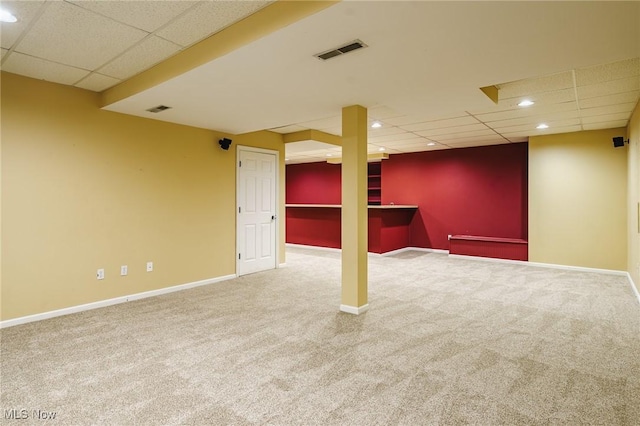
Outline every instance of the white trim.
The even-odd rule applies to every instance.
[[[526,261],[507,259],[493,258],[478,256],[463,255],[453,254],[449,254],[448,258],[458,259],[471,260],[475,260],[488,262],[499,263],[505,263],[518,265],[531,266],[541,266],[546,264],[534,264],[530,262]],[[548,267],[555,267],[555,265],[548,264]]]
[[[414,247],[407,247],[383,253],[377,253],[369,252],[368,255],[379,256],[389,256],[401,253],[407,251],[419,251],[432,253],[449,254],[449,250],[432,249],[428,248]],[[287,247],[308,249],[321,251],[325,251],[337,253],[341,253],[341,249],[309,245],[296,244],[292,243],[286,243]]]
[[[585,267],[573,266],[570,265],[552,264],[533,262],[522,262],[526,264],[533,266],[546,268],[567,270],[584,272],[597,273],[612,275],[616,275],[627,276],[627,271],[605,269]]]
[[[194,282],[153,290],[99,301],[41,313],[12,319],[3,321],[0,321],[0,329],[61,316],[110,306],[127,302],[161,295],[184,290],[228,280],[236,277],[235,273],[223,276]]]
[[[407,247],[399,249],[379,254],[382,256],[390,256],[402,253],[408,251],[417,251],[430,253],[449,254],[449,250],[436,249],[417,247]]]
[[[357,307],[346,305],[340,304],[340,311],[347,313],[352,314],[358,315],[367,311],[370,305],[366,304],[359,307]]]
[[[638,291],[630,273],[628,272],[627,271],[627,276],[632,289],[638,300],[638,303],[640,303],[640,294]]]
[[[456,258],[470,260],[474,260],[498,263],[506,263],[518,265],[539,267],[544,268],[556,269],[605,274],[612,275],[627,276],[628,273],[625,271],[605,269],[593,268],[556,264],[542,263],[526,261],[485,257],[479,256],[473,256],[453,254],[449,254],[449,258]]]
[[[315,250],[320,251],[324,251],[337,253],[341,253],[341,249],[337,248],[323,247],[320,246],[306,245],[290,243],[286,243],[286,247],[298,248]]]

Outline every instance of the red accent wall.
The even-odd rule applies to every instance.
[[[341,164],[317,163],[291,164],[286,166],[286,203],[293,204],[341,204]]]
[[[341,248],[341,208],[317,208],[295,207],[288,207],[286,210],[286,242],[289,243],[334,248]]]
[[[392,155],[382,162],[382,203],[418,205],[420,209],[412,216],[410,228],[410,246],[449,250],[448,235],[468,235],[522,239],[527,240],[528,219],[527,215],[528,159],[528,148],[526,143],[478,147]],[[341,204],[341,166],[324,163],[291,164],[286,167],[286,202],[305,204]],[[339,244],[339,210],[331,213],[335,218],[322,226],[312,225],[303,217],[308,213],[287,211],[287,242],[334,247]],[[386,251],[378,237],[370,237],[373,248]],[[300,233],[314,234],[303,241],[290,240]],[[383,220],[376,217],[373,222]]]
[[[382,204],[415,204],[420,206],[411,223],[411,246],[449,250],[448,234],[454,235],[458,234],[482,236],[527,239],[528,219],[527,214],[528,148],[525,143],[391,155],[389,159],[382,162]]]

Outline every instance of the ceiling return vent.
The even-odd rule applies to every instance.
[[[327,60],[331,58],[357,50],[368,46],[360,40],[356,39],[356,40],[349,42],[342,46],[337,48],[314,55],[316,57],[323,60]]]
[[[158,105],[158,106],[147,109],[146,111],[153,113],[158,113],[166,110],[171,109],[171,107],[163,105]]]

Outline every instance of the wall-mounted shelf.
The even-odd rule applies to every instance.
[[[368,164],[368,205],[380,205],[382,201],[381,196],[381,162],[373,162]]]

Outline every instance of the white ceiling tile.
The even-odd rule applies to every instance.
[[[576,70],[576,80],[577,86],[594,85],[592,84],[602,83],[613,80],[622,79],[640,75],[640,57],[606,64],[604,64]]]
[[[165,27],[156,32],[157,35],[185,47],[193,44],[212,34],[217,32],[268,5],[271,2],[265,1],[204,1]]]
[[[22,54],[13,52],[6,60],[2,66],[3,70],[9,72],[34,78],[67,85],[71,85],[89,74],[88,71],[52,62]]]
[[[604,122],[596,123],[583,124],[583,130],[595,130],[606,129],[626,127],[628,120],[618,120],[616,121],[608,121]]]
[[[637,103],[640,98],[640,89],[635,91],[627,92],[610,95],[603,96],[584,99],[580,100],[580,107],[583,109],[619,104],[624,103]]]
[[[500,139],[504,139],[504,136],[494,133],[490,135],[484,135],[468,136],[460,137],[453,139],[444,140],[438,139],[437,142],[447,145],[453,146],[454,145],[468,142],[485,141],[491,141]]]
[[[412,148],[419,147],[424,149],[429,145],[426,145],[430,142],[426,140],[421,140],[420,142],[413,142],[399,143],[391,145],[388,145],[392,148],[397,150],[401,150],[407,148]]]
[[[10,49],[27,27],[31,21],[39,12],[40,7],[43,5],[44,1],[1,1],[2,8],[12,13],[18,20],[14,23],[4,23],[0,24],[0,43],[2,48]]]
[[[286,125],[288,126],[284,126],[275,128],[267,129],[273,132],[284,134],[297,132],[299,131],[308,130],[307,128],[297,125]]]
[[[403,129],[409,131],[423,131],[433,129],[437,129],[460,126],[478,124],[478,120],[473,117],[469,115],[465,116],[443,120],[430,121],[419,123],[399,126]]]
[[[499,92],[499,99],[515,98],[520,97],[527,97],[537,93],[548,92],[572,88],[573,86],[573,76],[571,71],[535,78],[526,79],[508,83],[497,85]]]
[[[505,138],[500,135],[492,134],[494,135],[490,135],[479,137],[468,137],[460,138],[444,141],[441,142],[449,146],[455,146],[463,144],[478,143],[492,144],[496,143],[500,141],[506,142]]]
[[[367,152],[370,154],[373,153],[382,152],[386,152],[386,147],[379,145],[368,144],[367,148]],[[379,149],[383,148],[382,151]]]
[[[567,133],[579,131],[583,128],[579,124],[574,126],[556,127],[551,127],[547,129],[541,130],[537,130],[533,132],[521,132],[523,131],[508,133],[502,133],[502,137],[503,136],[508,139],[531,136],[537,136],[562,133]]]
[[[318,130],[337,127],[341,127],[341,120],[342,120],[341,116],[334,116],[328,118],[310,121],[298,123],[296,124],[306,128]]]
[[[79,6],[115,20],[148,32],[152,32],[178,16],[189,8],[196,5],[198,1],[127,1],[124,8],[124,1],[69,1]]]
[[[501,133],[501,135],[505,138],[509,140],[521,138],[527,138],[530,136],[537,136],[541,134],[539,130],[534,131],[536,132],[528,131],[516,131],[508,133]]]
[[[588,117],[582,117],[582,124],[590,124],[602,122],[628,120],[630,115],[629,113],[618,113],[614,114],[610,114],[600,115]]]
[[[394,149],[397,149],[408,146],[425,146],[432,141],[430,141],[424,138],[416,138],[412,139],[408,139],[389,142],[381,145]]]
[[[158,37],[150,36],[105,66],[99,69],[99,73],[121,79],[125,79],[153,66],[159,62],[176,53],[181,49],[179,45],[170,42]]]
[[[438,144],[431,146],[425,144],[421,145],[409,145],[396,149],[402,153],[422,152],[449,149],[447,145]]]
[[[447,115],[439,114],[436,116],[411,116],[407,115],[389,118],[383,121],[386,123],[404,128],[411,125],[415,125],[423,123],[443,121],[451,119],[464,118],[470,117],[468,113],[464,112],[456,112],[458,113],[445,114]]]
[[[383,143],[396,141],[403,140],[422,139],[421,137],[412,133],[403,133],[399,134],[375,137],[368,137],[368,141],[372,143]]]
[[[545,114],[533,115],[525,117],[493,121],[487,124],[490,128],[500,131],[503,129],[515,126],[528,125],[537,125],[543,122],[557,121],[578,118],[579,114],[578,109],[574,110],[557,112],[552,112]]]
[[[619,79],[591,85],[583,86],[577,88],[579,101],[586,98],[598,97],[615,94],[640,90],[640,75],[627,78]]]
[[[289,159],[286,163],[289,164],[314,163],[312,162],[326,162],[326,157],[318,156],[299,156],[301,157],[297,157]]]
[[[572,88],[541,93],[533,94],[532,96],[528,96],[527,99],[534,101],[536,106],[542,106],[550,104],[556,104],[575,101],[575,91],[573,87]],[[514,98],[508,101],[515,103],[517,105],[521,100],[521,98]],[[531,107],[518,107],[520,109],[525,109]]]
[[[56,62],[90,70],[95,69],[109,60],[132,46],[146,36],[145,32],[114,21],[66,2],[51,2],[43,14],[16,47],[16,51]]]
[[[376,128],[378,129],[370,128],[368,130],[368,138],[374,137],[385,136],[399,134],[406,133],[406,131],[398,127],[392,126],[384,126],[381,128]]]
[[[402,114],[389,107],[384,105],[379,105],[381,106],[372,107],[368,109],[368,117],[379,120],[384,120],[388,118],[398,117],[404,114]]]
[[[392,117],[384,120],[385,123],[391,125],[396,126],[400,126],[410,124],[418,123],[426,121],[425,117],[421,117],[404,115],[402,116]]]
[[[481,123],[474,119],[475,124],[461,125],[459,126],[429,129],[422,131],[416,133],[426,137],[434,137],[436,138],[442,135],[453,134],[465,132],[478,131],[487,130],[488,128],[485,124]]]
[[[476,118],[482,122],[487,123],[504,120],[530,117],[567,111],[577,111],[577,104],[574,102],[565,102],[561,103],[548,105],[537,105],[537,104],[527,108],[521,108],[514,110],[495,112],[484,114],[482,113],[476,114]]]
[[[342,132],[342,127],[340,126],[336,126],[338,127],[326,128],[321,131],[338,136],[341,136]]]
[[[469,131],[452,133],[444,135],[440,135],[436,137],[430,137],[438,141],[446,141],[454,139],[470,137],[488,136],[497,134],[493,130],[486,128],[485,129]],[[418,135],[429,137],[428,135],[424,134],[424,132],[417,132]]]
[[[507,144],[511,143],[509,141],[503,138],[497,138],[492,140],[476,141],[464,142],[453,144],[455,143],[449,143],[448,145],[453,148],[461,148],[472,147],[487,146]]]
[[[532,101],[533,101],[537,107],[553,104],[575,101],[575,90],[572,88],[566,89],[533,94],[525,98]],[[512,111],[521,111],[525,113],[530,107],[519,107],[518,104],[525,97],[518,97],[516,98],[509,98],[500,100],[499,104],[486,107],[481,110],[473,110],[469,112],[474,115],[514,110]]]
[[[583,117],[595,116],[600,115],[620,113],[626,113],[630,116],[636,105],[635,101],[634,103],[623,103],[598,107],[590,108],[585,108],[581,109],[580,114]]]
[[[97,92],[100,92],[106,89],[119,83],[122,80],[120,80],[107,76],[96,73],[93,73],[75,85],[77,87]]]
[[[335,146],[322,142],[310,140],[305,141],[299,141],[295,142],[285,143],[285,151],[287,155],[291,155],[295,154],[315,152],[321,152],[328,149],[335,148]]]
[[[537,132],[536,126],[542,122],[543,122],[551,127],[580,125],[580,119],[576,117],[562,120],[555,120],[555,116],[553,121],[545,120],[547,121],[537,121],[529,123],[510,126],[506,126],[498,128],[495,128],[496,132],[503,134],[523,131],[524,132],[528,131],[530,133]]]
[[[398,152],[395,147],[390,146],[392,145],[380,144],[381,145],[370,144],[368,147],[368,153],[373,153],[384,152],[389,154]],[[382,152],[379,148],[383,148]]]

